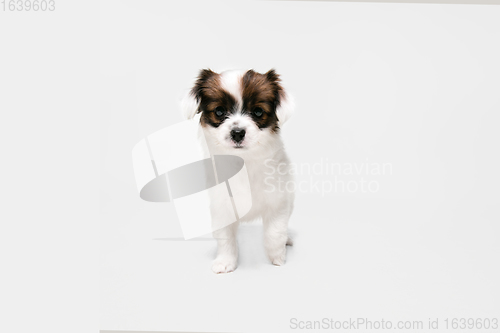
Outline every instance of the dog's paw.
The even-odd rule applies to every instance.
[[[212,267],[212,271],[217,274],[223,273],[227,273],[231,272],[235,270],[237,266],[237,262],[235,259],[229,258],[216,258],[213,263]]]
[[[274,250],[275,251],[270,251],[270,253],[268,253],[269,257],[270,260],[273,265],[280,266],[284,265],[286,260],[286,247],[282,247],[282,248]]]

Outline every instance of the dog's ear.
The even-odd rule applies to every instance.
[[[295,104],[293,98],[289,93],[284,90],[280,93],[280,97],[279,104],[276,108],[276,114],[278,118],[279,126],[281,126],[292,116],[294,112]]]
[[[280,127],[292,116],[294,111],[295,105],[293,98],[282,86],[280,77],[274,69],[270,69],[265,75],[268,81],[272,83],[274,87],[275,91],[275,101],[276,113],[278,121]]]
[[[200,104],[196,97],[192,94],[192,91],[189,91],[184,97],[181,102],[181,106],[182,114],[185,119],[191,119],[195,116],[198,111],[199,113],[199,108]]]
[[[187,119],[192,119],[197,113],[201,112],[200,105],[201,100],[204,89],[207,87],[207,82],[218,74],[209,69],[202,69],[199,74],[192,89],[186,94],[181,103],[181,107],[183,116]]]

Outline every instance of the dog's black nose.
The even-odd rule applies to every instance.
[[[245,134],[246,133],[244,129],[233,129],[231,132],[231,136],[232,140],[236,142],[237,143],[241,143],[239,142],[243,141]]]

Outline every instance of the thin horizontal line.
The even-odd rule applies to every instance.
[[[209,332],[190,332],[172,331],[107,331],[109,330],[102,331],[101,329],[100,333],[232,333],[230,332],[213,332],[215,331]]]
[[[109,330],[100,330],[100,333],[229,333],[227,332],[194,332],[168,331],[127,331],[119,330],[121,331]]]
[[[216,240],[213,238],[197,238],[186,240],[184,238],[180,237],[172,237],[170,238],[155,238],[152,240],[163,241],[211,241]]]
[[[273,1],[293,1],[326,2],[354,2],[377,3],[409,3],[432,4],[459,4],[482,5],[500,5],[500,0],[270,0]],[[264,1],[270,1],[266,0]]]

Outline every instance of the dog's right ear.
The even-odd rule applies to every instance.
[[[214,79],[213,78],[218,74],[209,69],[202,69],[199,74],[193,87],[186,95],[183,99],[181,103],[182,112],[183,116],[187,119],[192,119],[197,113],[201,112],[200,105],[202,97],[204,92],[208,87],[209,81]]]
[[[190,90],[181,101],[181,106],[182,114],[185,119],[192,119],[199,111],[200,102],[197,99],[192,93],[192,90]]]

